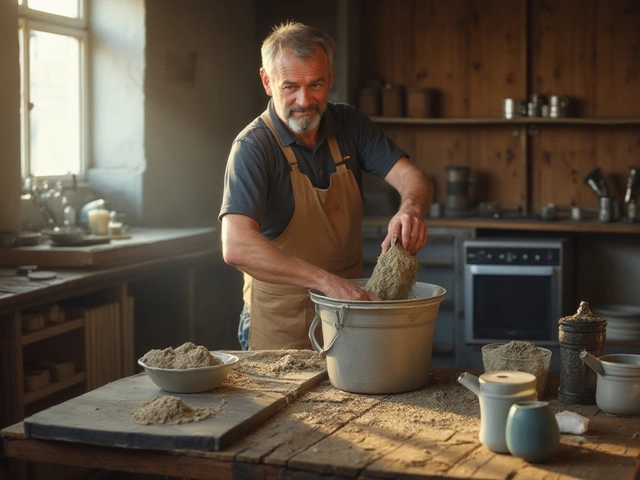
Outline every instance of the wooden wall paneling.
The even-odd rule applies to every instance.
[[[584,177],[597,167],[601,168],[611,192],[622,203],[630,166],[640,166],[640,127],[630,126],[623,128],[563,126],[542,126],[539,134],[531,139],[532,148],[533,178],[532,203],[536,206],[549,202],[562,206],[577,205],[589,208],[597,208],[598,204],[597,198],[590,188],[583,183]]]
[[[594,75],[597,79],[595,91],[592,93],[595,106],[594,116],[613,117],[625,116],[640,117],[640,47],[640,1],[636,0],[596,0],[596,15],[597,21],[595,35],[597,40],[595,53],[597,60]]]
[[[470,196],[474,202],[495,201],[515,209],[525,207],[521,194],[523,179],[523,155],[521,144],[524,129],[512,129],[508,127],[476,126],[464,129],[454,125],[409,126],[405,125],[385,125],[384,131],[397,143],[408,152],[417,165],[424,169],[434,182],[435,201],[444,202],[446,197],[446,167],[453,165],[471,166],[471,174],[474,182],[470,189]]]
[[[530,5],[531,10],[530,17],[531,41],[530,50],[530,77],[531,93],[565,95],[570,98],[573,116],[595,116],[594,94],[597,85],[603,78],[597,70],[595,45],[599,41],[594,34],[596,27],[596,0],[587,0],[579,2],[571,0],[560,0],[552,2],[533,0]]]
[[[361,26],[362,32],[361,46],[362,50],[362,67],[363,83],[370,80],[378,80],[395,85],[406,85],[406,69],[409,64],[407,54],[411,49],[412,38],[410,34],[413,22],[411,10],[407,10],[407,6],[411,7],[410,3],[381,1],[374,0],[367,3],[366,7],[363,11],[364,20]]]
[[[416,37],[414,41],[416,54],[413,60],[413,76],[409,77],[412,83],[434,89],[436,93],[436,116],[451,117],[469,116],[469,94],[468,90],[469,76],[469,35],[470,15],[465,3],[458,1],[449,2],[425,1],[417,2],[418,8],[414,17]]]
[[[554,203],[560,207],[569,205],[590,206],[590,196],[595,196],[583,182],[583,177],[597,165],[596,150],[596,140],[593,136],[584,138],[584,128],[568,127],[548,127],[542,126],[538,134],[530,138],[532,161],[532,186],[531,199],[533,211],[539,211],[541,204]]]
[[[392,83],[407,86],[418,85],[436,89],[440,94],[438,111],[445,117],[477,117],[502,116],[502,98],[509,97],[522,98],[526,96],[526,2],[522,0],[425,1],[397,1],[371,0],[363,14],[362,29],[363,60],[363,80],[379,77]],[[520,137],[513,137],[508,129],[460,126],[427,126],[417,127],[385,125],[385,129],[433,179],[438,202],[445,199],[445,167],[449,165],[469,165],[479,177],[479,182],[473,190],[480,201],[496,200],[516,206],[524,205],[519,189],[524,185],[523,158]],[[501,186],[493,199],[487,191],[495,185]]]
[[[623,129],[599,129],[596,137],[598,144],[598,150],[599,154],[598,163],[602,162],[603,167],[602,170],[609,187],[620,203],[623,202],[626,188],[626,183],[630,166],[640,167],[640,126],[633,126]]]
[[[426,86],[440,91],[442,115],[448,117],[501,115],[501,99],[508,96],[522,97],[526,92],[525,23],[525,2],[509,0],[437,1],[406,1],[372,0],[367,3],[362,24],[363,40],[363,82],[372,78],[381,78],[391,83],[407,86]]]
[[[530,3],[530,77],[531,93],[567,95],[570,100],[571,115],[593,115],[595,105],[587,99],[592,98],[598,79],[595,69],[595,41],[594,37],[596,0],[587,0],[583,2],[565,1],[547,2],[535,0]],[[541,126],[538,134],[530,137],[531,186],[530,203],[533,211],[539,211],[541,204],[554,203],[559,206],[570,205],[586,206],[590,202],[588,188],[582,182],[583,177],[597,165],[596,143],[589,133],[590,129],[567,127],[558,128]]]
[[[526,21],[526,4],[524,0],[476,0],[469,3],[468,21],[469,37],[469,61],[467,66],[469,106],[468,117],[502,117],[502,100],[509,97],[526,98],[527,82],[526,42],[527,38]]]
[[[371,0],[366,2],[362,24],[362,63],[363,79],[381,77],[397,84],[426,86],[441,90],[442,117],[501,117],[502,99],[508,97],[525,98],[531,93],[567,95],[571,99],[570,114],[588,117],[640,117],[640,32],[640,1],[575,0],[457,0],[449,1]],[[414,134],[417,159],[433,177],[437,187],[444,184],[444,166],[454,164],[467,164],[479,174],[486,174],[486,188],[492,200],[522,206],[525,212],[537,209],[543,203],[595,206],[596,200],[581,179],[597,165],[610,177],[617,191],[623,189],[629,166],[639,164],[638,127],[535,125],[528,129],[534,135],[504,136],[498,126],[481,128],[464,125],[447,127],[430,125],[416,128],[405,126],[384,127],[407,141]],[[484,195],[484,186],[478,185],[478,195]],[[514,160],[505,169],[505,158]]]
[[[580,2],[562,0],[554,2],[531,1],[532,44],[531,49],[531,84],[535,91],[544,94],[566,94],[570,99],[570,113],[577,116],[594,117],[640,117],[640,33],[640,3],[636,0],[622,0],[614,2],[603,0],[587,0]],[[532,204],[537,206],[550,201],[560,205],[576,205],[597,208],[597,198],[583,182],[583,178],[596,167],[600,167],[621,202],[629,166],[640,164],[640,150],[638,146],[638,126],[621,128],[603,127],[542,126],[540,134],[531,138],[532,186]]]
[[[395,142],[409,154],[412,160],[428,174],[434,184],[434,201],[444,202],[446,193],[445,167],[452,164],[465,165],[469,154],[468,148],[469,142],[465,140],[461,141],[459,131],[455,128],[441,126],[431,127],[396,125],[385,125],[384,129],[391,139]]]
[[[470,166],[474,182],[470,189],[470,196],[473,201],[497,201],[515,208],[521,207],[520,186],[522,179],[522,155],[519,134],[514,136],[510,127],[493,128],[489,126],[476,126],[472,128],[462,129],[457,126],[445,125],[427,126],[385,125],[385,132],[399,145],[406,150],[417,165],[424,169],[433,181],[435,193],[435,201],[446,202],[446,166],[461,165]]]
[[[483,126],[468,130],[471,136],[470,161],[471,170],[477,184],[472,190],[475,194],[478,201],[496,201],[501,205],[510,209],[525,209],[526,204],[521,197],[525,172],[523,168],[523,155],[521,147],[521,135],[525,135],[523,128],[514,130],[508,127],[502,127]]]

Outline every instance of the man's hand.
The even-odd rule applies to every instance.
[[[414,255],[425,246],[427,239],[427,231],[426,226],[422,218],[410,212],[405,212],[401,210],[389,221],[388,233],[382,244],[382,253],[388,251],[394,238],[398,238],[404,247],[410,254]]]
[[[388,232],[382,244],[382,254],[389,250],[393,238],[399,238],[403,246],[410,254],[415,255],[427,242],[427,230],[424,221],[424,216],[430,206],[433,196],[433,189],[431,181],[423,171],[416,166],[406,157],[402,157],[396,163],[384,179],[399,192],[401,197],[401,205],[398,211],[389,222]]]
[[[367,291],[350,281],[335,276],[336,280],[329,283],[328,287],[325,288],[324,295],[329,298],[341,300],[360,301],[380,301],[379,297]]]

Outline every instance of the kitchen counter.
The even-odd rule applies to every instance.
[[[508,454],[494,454],[479,442],[480,411],[477,397],[456,381],[462,370],[432,368],[428,385],[416,391],[393,395],[359,395],[337,390],[325,378],[301,396],[292,396],[286,407],[233,443],[216,451],[173,449],[166,451],[93,445],[87,443],[52,440],[37,440],[28,436],[22,422],[2,430],[6,455],[18,459],[112,470],[203,479],[262,478],[336,478],[340,479],[407,478],[419,479],[438,478],[528,479],[568,478],[624,480],[638,478],[640,457],[640,418],[616,418],[605,415],[594,406],[563,405],[556,397],[558,376],[550,375],[546,399],[554,412],[575,411],[590,419],[588,431],[581,435],[561,435],[560,449],[549,463],[531,464]],[[215,417],[203,421],[215,425]],[[248,352],[235,352],[241,357]]]
[[[462,228],[496,230],[551,232],[598,233],[609,233],[640,234],[640,223],[630,223],[620,222],[603,223],[596,220],[590,220],[574,221],[566,219],[560,219],[552,221],[546,221],[533,215],[529,216],[505,216],[501,218],[487,218],[478,216],[460,217],[441,217],[437,218],[425,217],[426,228],[433,227]],[[366,227],[382,227],[386,229],[389,221],[389,217],[365,217],[363,224]]]
[[[134,279],[145,274],[178,265],[197,264],[205,259],[220,255],[219,239],[215,229],[136,229],[132,232],[131,239],[114,241],[110,243],[83,247],[54,247],[49,242],[33,247],[19,247],[0,250],[0,315],[19,308],[29,307],[36,303],[55,301],[68,296],[81,294]],[[38,281],[31,280],[25,275],[18,275],[13,265],[37,265],[40,271],[45,269],[54,273],[56,278]]]
[[[183,228],[179,229],[141,228],[133,228],[125,238],[113,239],[106,243],[78,246],[58,246],[47,240],[35,246],[16,247],[0,249],[0,265],[8,266],[35,265],[42,267],[104,267],[150,260],[195,251],[219,248],[219,235],[216,228]]]

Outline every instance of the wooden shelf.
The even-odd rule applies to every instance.
[[[69,320],[57,325],[45,327],[44,329],[25,334],[22,337],[22,344],[23,346],[55,336],[84,327],[84,318],[79,318],[77,319]]]
[[[506,126],[539,124],[546,125],[565,125],[596,126],[640,126],[640,118],[631,117],[609,118],[585,118],[567,117],[559,118],[537,117],[519,117],[511,119],[499,118],[418,118],[396,117],[370,117],[375,123],[384,124],[425,125],[441,126],[448,125],[502,125]]]
[[[27,405],[41,399],[60,391],[83,382],[85,379],[85,374],[83,371],[64,381],[58,382],[54,382],[43,388],[32,392],[25,392],[24,399],[24,404]]]

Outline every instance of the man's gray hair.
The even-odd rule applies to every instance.
[[[269,76],[274,72],[276,59],[278,55],[288,51],[301,58],[308,59],[313,57],[313,50],[315,46],[321,47],[325,52],[328,58],[329,70],[332,71],[334,62],[335,43],[328,35],[318,28],[308,26],[298,22],[289,21],[274,27],[271,34],[265,39],[261,48],[262,66]]]

